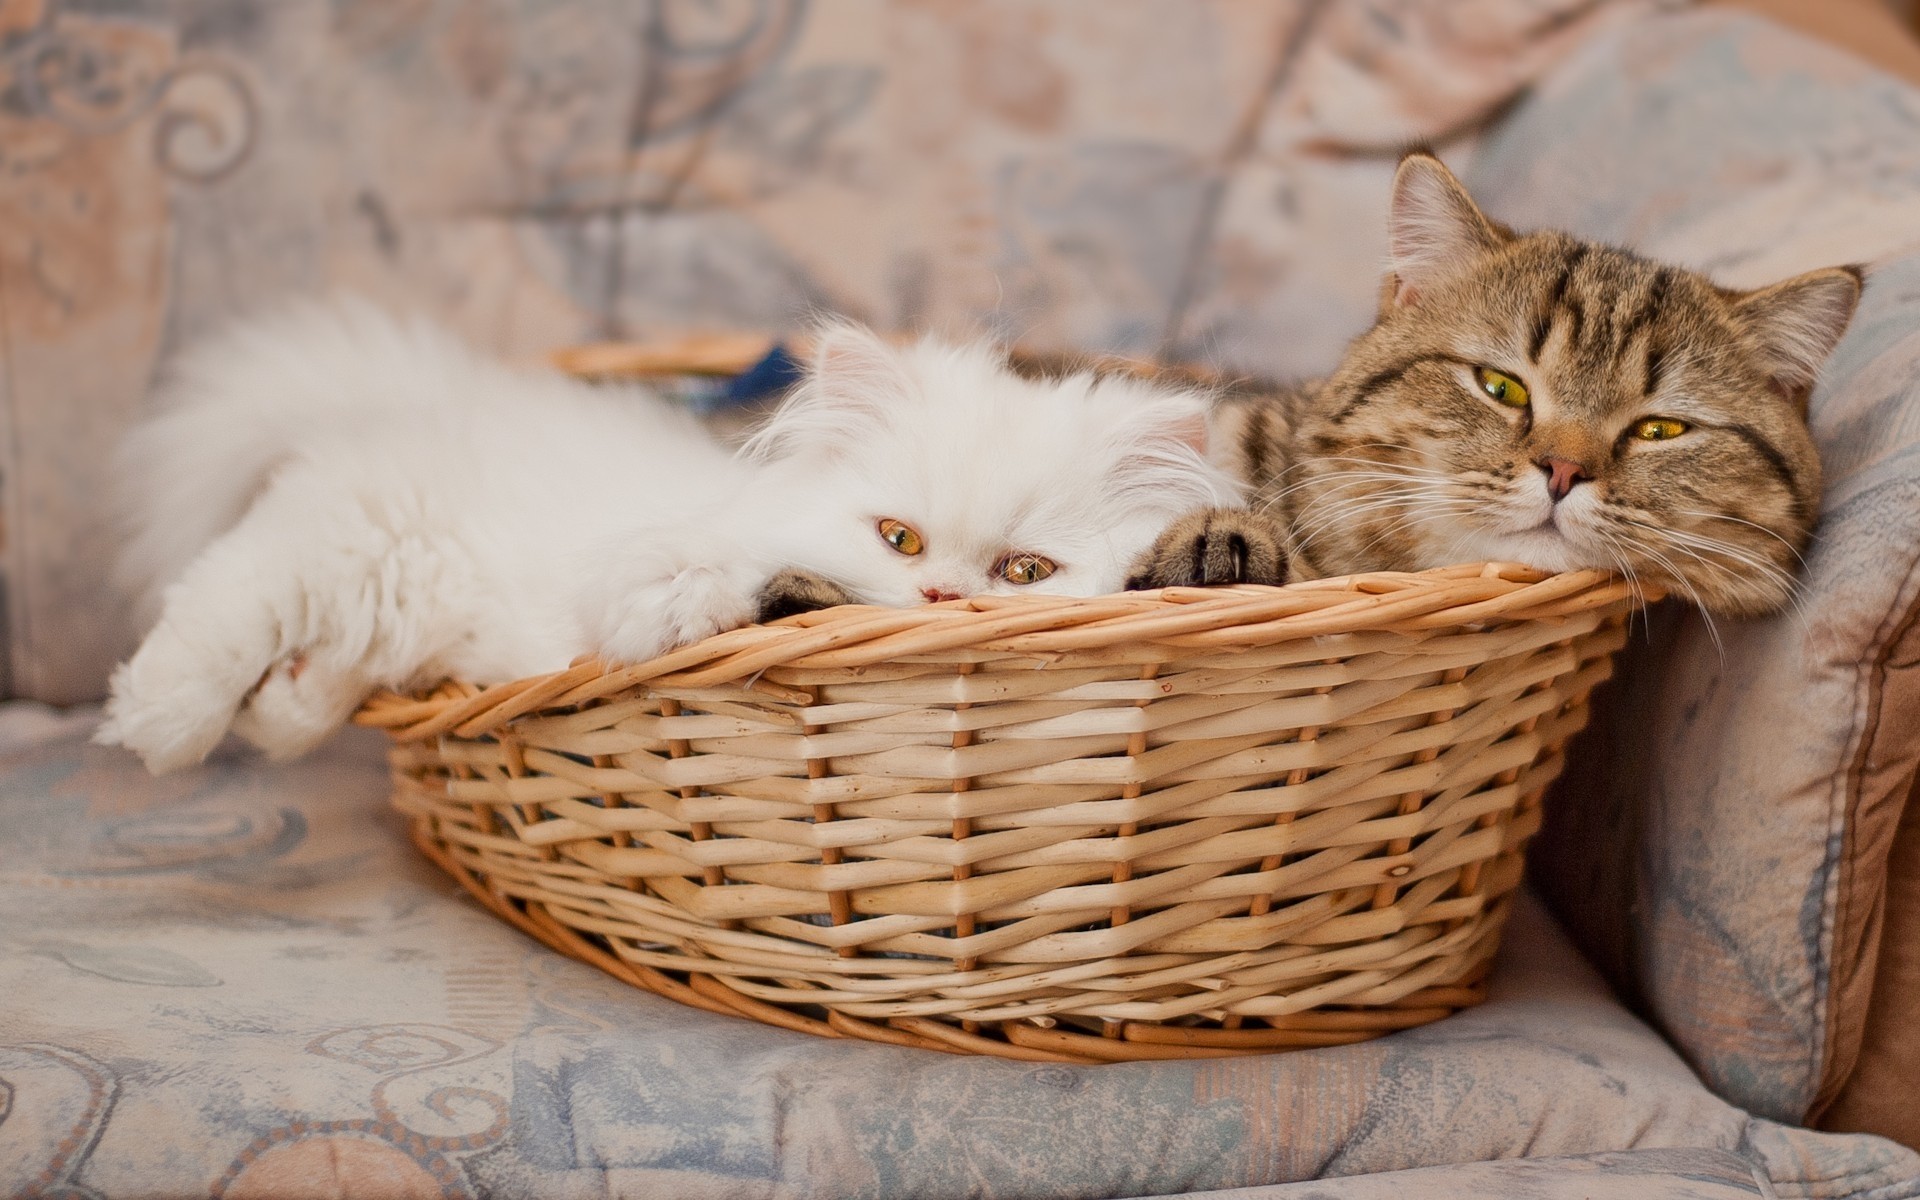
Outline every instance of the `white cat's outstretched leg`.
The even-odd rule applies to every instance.
[[[161,616],[133,656],[113,673],[105,718],[94,740],[135,750],[156,774],[200,762],[237,723],[249,739],[276,758],[296,757],[337,727],[370,684],[353,666],[367,655],[375,588],[368,558],[339,550],[340,539],[313,502],[276,486],[231,530],[211,543],[165,591]]]
[[[187,639],[157,627],[133,658],[114,669],[104,719],[92,738],[98,744],[123,746],[138,753],[151,771],[157,774],[198,763],[218,744],[229,724],[241,694],[230,692],[220,681],[200,672],[199,659]]]
[[[121,745],[138,753],[154,773],[199,763],[221,740],[246,696],[283,651],[272,605],[262,589],[281,590],[262,564],[249,570],[239,529],[217,541],[166,591],[162,615],[133,656],[113,672],[104,722],[96,732],[95,742]]]

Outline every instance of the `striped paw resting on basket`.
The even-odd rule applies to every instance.
[[[1600,571],[1560,574],[1494,565],[1250,587],[1073,598],[980,597],[911,609],[837,608],[728,632],[634,667],[594,663],[483,690],[451,683],[424,697],[376,696],[355,719],[391,733],[395,799],[424,851],[499,915],[552,946],[669,997],[798,1029],[953,1051],[1079,1062],[1240,1053],[1351,1042],[1429,1021],[1477,1001],[1541,801],[1635,602],[1627,584]]]

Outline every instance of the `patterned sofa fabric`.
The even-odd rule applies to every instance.
[[[1185,1195],[1171,1200],[1444,1200],[1482,1200],[1491,1197],[1531,1200],[1728,1200],[1779,1195],[1745,1158],[1729,1152],[1669,1149],[1602,1154],[1572,1158],[1523,1159],[1386,1173],[1335,1182],[1321,1181]]]
[[[1616,1003],[1536,904],[1518,911],[1486,1006],[1427,1027],[1356,1046],[1234,1059],[1066,1068],[825,1039],[681,1007],[554,954],[487,914],[413,852],[387,803],[380,739],[356,732],[304,764],[279,769],[237,757],[156,781],[126,755],[85,744],[90,711],[61,721],[17,704],[0,708],[0,1096],[0,1195],[298,1197],[306,1195],[568,1197],[1114,1197],[1242,1188],[1524,1156],[1557,1157],[1678,1148],[1696,1153],[1568,1164],[1602,1195],[1636,1178],[1645,1195],[1728,1195],[1740,1165],[1782,1197],[1920,1196],[1920,1156],[1876,1137],[1816,1134],[1751,1117],[1709,1093],[1667,1045]],[[1522,1196],[1540,1193],[1546,1166],[1455,1176]]]
[[[1920,90],[1764,22],[1708,10],[1653,16],[1594,38],[1486,137],[1468,178],[1498,215],[1523,226],[1558,225],[1709,269],[1724,282],[1747,285],[1826,262],[1865,261],[1872,266],[1864,304],[1812,399],[1812,422],[1829,480],[1800,603],[1778,620],[1713,627],[1678,607],[1657,614],[1629,650],[1556,796],[1534,874],[1587,951],[1659,1023],[1718,1092],[1758,1113],[1796,1122],[1820,1111],[1853,1070],[1870,1001],[1890,845],[1920,759],[1920,265]]]

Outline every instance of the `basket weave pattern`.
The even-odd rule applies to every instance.
[[[595,663],[484,690],[449,683],[426,698],[376,697],[357,718],[392,734],[395,798],[422,849],[498,913],[553,946],[680,1001],[825,1034],[1040,1060],[1089,1061],[1243,1053],[1355,1041],[1429,1021],[1477,1001],[1544,790],[1620,642],[1632,597],[1610,576],[1485,566],[1255,588],[1185,590],[1085,599],[986,597],[909,610],[844,607],[726,633],[641,666],[608,670]]]

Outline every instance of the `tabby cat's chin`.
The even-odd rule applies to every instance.
[[[1583,550],[1560,531],[1549,524],[1531,530],[1470,533],[1449,545],[1433,547],[1428,557],[1435,560],[1424,565],[1436,567],[1462,562],[1488,561],[1517,563],[1547,572],[1558,572],[1590,568],[1610,568],[1614,565],[1601,554]]]

